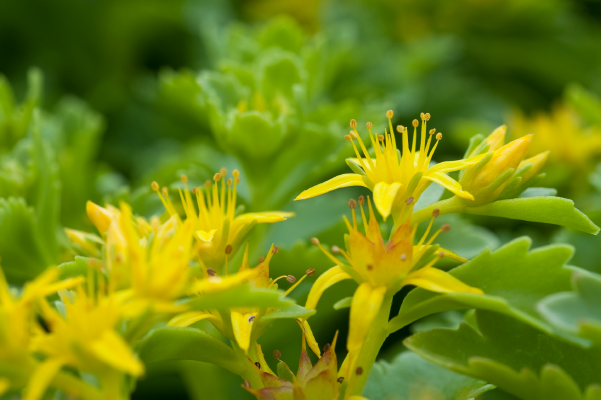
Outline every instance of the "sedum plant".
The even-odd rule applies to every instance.
[[[601,398],[599,367],[599,306],[594,293],[600,280],[597,274],[566,266],[573,249],[557,244],[531,250],[529,238],[517,239],[492,252],[487,249],[469,261],[436,243],[453,229],[448,223],[434,229],[436,219],[459,213],[550,223],[594,234],[600,229],[573,205],[573,201],[553,196],[553,190],[534,186],[542,179],[547,153],[526,157],[532,136],[526,135],[505,144],[506,127],[500,127],[487,136],[474,136],[463,159],[435,163],[435,151],[443,135],[426,127],[432,116],[422,113],[412,124],[414,133],[400,125],[393,131],[393,111],[387,111],[388,126],[379,132],[367,121],[368,138],[363,139],[354,119],[346,137],[356,156],[345,161],[354,173],[340,175],[299,193],[298,201],[350,186],[360,186],[371,192],[348,201],[351,216],[343,218],[348,232],[328,246],[316,237],[310,240],[330,261],[312,263],[301,278],[288,274],[272,276],[272,266],[280,249],[274,243],[257,262],[249,249],[249,232],[259,223],[283,224],[293,213],[255,209],[245,214],[236,205],[240,172],[221,170],[202,186],[191,187],[185,174],[177,194],[155,182],[150,185],[164,206],[164,212],[149,218],[136,214],[129,203],[99,205],[88,200],[85,211],[97,232],[66,228],[72,259],[28,281],[20,291],[0,277],[0,395],[19,395],[28,400],[67,395],[83,399],[128,399],[150,366],[166,361],[191,360],[214,364],[239,377],[240,389],[261,400],[360,400],[404,393],[411,399],[430,398],[469,399],[492,392],[503,398],[596,400]],[[315,315],[323,311],[323,294],[342,280],[357,283],[353,294],[336,302],[335,309],[349,309],[348,333],[321,347],[314,332]],[[458,326],[423,329],[403,341],[408,350],[388,363],[377,360],[388,337],[420,319],[461,310]],[[302,337],[298,369],[294,373],[279,350],[272,351],[278,367],[265,355],[263,337],[287,324],[300,327]],[[309,293],[302,307],[290,296],[301,286]],[[461,265],[445,271],[441,259]],[[432,189],[434,184],[449,190],[448,197]]]

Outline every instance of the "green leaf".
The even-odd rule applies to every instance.
[[[346,308],[350,308],[352,303],[352,297],[345,297],[334,304],[333,308],[336,310],[338,310]]]
[[[223,367],[237,374],[241,374],[246,367],[244,361],[238,357],[234,350],[221,341],[205,332],[195,328],[164,327],[155,330],[137,344],[136,348],[140,358],[144,363],[148,363],[172,360],[191,360],[212,363]]]
[[[273,312],[267,314],[262,317],[261,316],[261,320],[270,320],[286,318],[306,318],[316,313],[316,310],[310,310],[296,304],[291,306],[284,308],[279,309]]]
[[[233,287],[220,292],[194,298],[187,301],[187,304],[193,309],[199,310],[214,309],[229,309],[233,307],[256,307],[285,308],[294,305],[294,301],[288,298],[284,297],[284,292],[280,290],[257,288],[253,288],[248,284]]]
[[[421,195],[418,200],[414,206],[414,211],[417,211],[434,203],[440,200],[445,190],[443,186],[436,184],[431,184]]]
[[[462,324],[458,330],[440,329],[420,333],[405,340],[405,345],[425,358],[449,369],[487,381],[524,400],[597,400],[600,393],[584,396],[585,389],[591,390],[592,385],[601,383],[601,349],[585,349],[556,337],[545,334],[530,326],[508,316],[488,311],[477,310],[476,317],[479,331],[467,324]]]
[[[544,196],[542,197],[531,197],[502,200],[496,201],[486,205],[477,207],[465,207],[465,212],[470,214],[502,217],[521,220],[554,224],[570,228],[579,230],[596,235],[599,231],[599,227],[594,224],[586,215],[574,207],[574,201],[558,197]]]
[[[410,292],[404,300],[398,316],[390,321],[390,330],[397,330],[422,317],[439,312],[456,309],[486,309],[510,315],[543,330],[553,331],[546,322],[542,321],[536,308],[538,301],[553,293],[570,290],[570,271],[563,266],[571,258],[572,250],[569,246],[553,245],[539,248],[529,252],[531,240],[525,237],[514,240],[493,252],[486,250],[473,259],[450,271],[450,274],[469,285],[483,290],[485,295],[455,293],[441,294],[418,288]]]
[[[553,188],[535,187],[530,187],[523,191],[518,197],[522,198],[529,197],[555,196],[557,194],[557,190]]]
[[[27,206],[23,198],[0,198],[0,238],[0,248],[1,264],[10,283],[17,284],[22,284],[34,278],[46,268],[52,262],[46,258],[46,254],[36,245],[36,223],[33,209]]]
[[[493,385],[486,384],[486,382],[450,371],[424,359],[415,353],[407,351],[400,354],[390,363],[383,361],[375,363],[370,373],[363,395],[369,399],[410,400],[433,399],[440,400],[471,400],[485,392],[494,389]]]
[[[601,347],[601,275],[583,272],[575,272],[573,276],[573,283],[574,291],[554,294],[547,297],[538,304],[538,310],[552,325],[569,332],[591,340],[598,346]]]
[[[58,265],[59,277],[61,279],[65,279],[80,276],[87,276],[89,268],[92,262],[96,262],[100,263],[102,261],[92,258],[85,257],[79,256],[75,256],[75,260]]]

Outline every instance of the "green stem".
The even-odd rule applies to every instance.
[[[424,221],[428,220],[432,217],[432,213],[435,209],[439,209],[440,215],[461,213],[465,210],[465,205],[462,199],[456,196],[436,202],[424,208],[413,213],[412,218],[413,224],[417,225]]]
[[[252,388],[259,389],[264,386],[260,377],[249,358],[243,350],[236,345],[232,340],[231,345],[240,361],[240,364],[245,366],[238,374],[241,378],[245,380],[250,382]]]
[[[361,395],[367,382],[371,370],[379,352],[384,342],[388,336],[388,331],[387,327],[391,309],[393,296],[388,294],[384,300],[377,316],[371,324],[362,347],[357,358],[355,365],[354,370],[349,378],[349,382],[346,391],[346,397],[354,395]],[[356,373],[359,368],[363,371],[359,374]]]

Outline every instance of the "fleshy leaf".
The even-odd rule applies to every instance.
[[[296,304],[291,306],[274,311],[263,316],[260,320],[271,320],[285,318],[306,318],[314,314],[315,314],[316,310],[310,310]]]
[[[595,387],[601,380],[601,349],[585,349],[556,337],[545,334],[530,326],[508,316],[488,311],[477,310],[475,315],[479,331],[467,324],[462,324],[458,330],[438,329],[420,333],[409,338],[404,342],[409,348],[429,360],[454,371],[485,380],[524,400],[597,400],[597,396],[583,396],[584,391]]]
[[[526,221],[554,224],[582,231],[596,235],[599,231],[599,227],[594,224],[586,215],[574,207],[574,202],[568,199],[551,196],[544,196],[540,197],[523,197],[512,199],[496,201],[479,207],[465,207],[465,212],[471,214],[492,216],[523,220]]]
[[[280,290],[267,289],[261,288],[253,288],[248,284],[232,287],[222,291],[204,296],[196,297],[186,302],[191,309],[203,310],[210,309],[228,309],[234,307],[262,307],[283,308],[291,306],[295,303],[293,300],[284,297],[284,292]]]
[[[462,293],[438,294],[421,289],[415,289],[405,298],[398,316],[391,320],[390,330],[397,330],[422,317],[438,312],[456,309],[486,309],[510,315],[543,330],[553,331],[546,322],[542,321],[536,308],[538,301],[553,293],[569,290],[570,284],[570,271],[563,266],[571,258],[572,250],[569,246],[553,245],[529,251],[531,240],[527,238],[519,238],[492,252],[486,250],[473,259],[449,272],[453,276],[468,285],[483,290],[484,295],[468,294]]]
[[[538,308],[541,313],[550,323],[559,328],[589,339],[601,348],[601,275],[582,272],[575,272],[573,278],[574,291],[553,294],[544,299],[539,303]]]
[[[373,367],[363,394],[370,399],[403,399],[412,400],[425,399],[448,400],[470,400],[487,391],[494,389],[494,386],[473,378],[450,371],[424,359],[415,353],[407,351],[400,354],[390,363],[383,361],[377,362]]]

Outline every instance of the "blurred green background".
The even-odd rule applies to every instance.
[[[286,222],[256,229],[251,239],[255,259],[274,241],[283,250],[274,261],[272,276],[284,273],[300,276],[309,267],[324,271],[330,263],[307,244],[313,235],[330,244],[342,245],[342,219],[348,198],[364,192],[348,189],[296,204],[291,200],[302,190],[347,169],[343,160],[353,153],[343,138],[351,118],[383,128],[385,110],[395,110],[394,122],[407,125],[422,112],[432,113],[432,125],[445,134],[436,155],[437,161],[461,157],[470,137],[506,123],[511,138],[535,132],[532,153],[550,149],[546,185],[575,201],[598,225],[601,221],[601,99],[601,1],[589,0],[421,0],[250,0],[228,1],[178,0],[56,0],[0,1],[0,233],[7,238],[0,246],[3,265],[13,283],[21,283],[43,267],[69,258],[61,227],[92,229],[85,215],[85,200],[116,203],[121,199],[131,202],[136,212],[147,216],[164,212],[149,187],[152,180],[171,186],[183,172],[198,186],[222,167],[242,169],[240,196],[248,211],[293,210],[298,216]],[[440,244],[468,257],[527,233],[537,246],[558,241],[573,244],[578,250],[571,263],[600,273],[601,239],[548,226],[506,220],[451,217],[439,223],[451,222],[456,236],[441,239]],[[189,362],[176,362],[151,366],[146,378],[139,382],[134,398],[244,399],[238,379],[212,366]],[[332,303],[352,293],[352,283],[332,289],[325,296],[312,323],[319,343],[329,342],[338,328],[345,336],[348,310],[332,311]],[[260,339],[267,355],[278,347],[285,361],[296,364],[301,333],[294,323],[278,322]],[[397,353],[408,330],[398,332],[387,341],[382,357],[391,358]],[[52,226],[40,227],[35,222],[47,207],[58,210]],[[311,285],[306,281],[292,295],[302,303]],[[48,233],[56,232],[56,243],[41,243]],[[24,260],[16,248],[27,245],[30,257]],[[39,131],[42,142],[36,144],[34,131]]]

